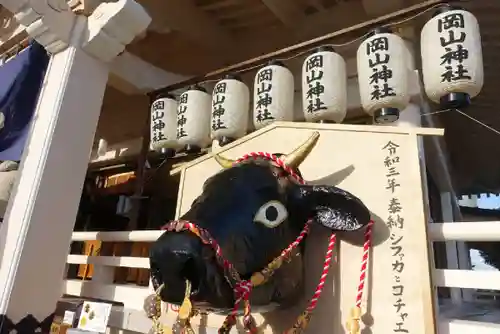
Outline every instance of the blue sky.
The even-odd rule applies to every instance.
[[[478,200],[478,207],[486,209],[495,209],[500,208],[500,197],[496,196],[487,197],[486,195],[482,195]],[[484,263],[484,259],[480,256],[478,250],[470,250],[471,261],[474,266],[474,270],[492,270],[496,271],[497,269]]]
[[[478,203],[478,207],[486,209],[493,209],[500,208],[500,197],[496,196],[487,197],[486,195],[481,195],[483,196],[479,198]]]

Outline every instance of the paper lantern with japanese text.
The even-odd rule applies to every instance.
[[[268,65],[262,68],[256,73],[254,85],[254,104],[253,117],[255,128],[259,129],[275,121],[293,121],[294,112],[293,108],[294,88],[294,80],[292,72],[279,61],[271,61]]]
[[[304,114],[306,121],[317,122],[325,122],[332,121],[339,123],[343,121],[346,115],[347,103],[347,83],[346,64],[343,58],[330,47],[321,47],[315,52],[307,57],[304,61],[302,68],[302,103]]]
[[[410,99],[408,80],[409,76],[408,55],[408,51],[404,41],[401,37],[391,33],[389,29],[385,28],[380,28],[373,31],[366,40],[362,42],[357,51],[357,64],[360,95],[362,107],[368,114],[373,116],[375,123],[388,123],[396,121],[399,117],[399,112],[407,107]]]
[[[175,149],[177,146],[177,109],[178,105],[174,96],[167,94],[158,95],[151,104],[150,137],[150,145],[152,149],[157,151],[165,149]]]
[[[197,86],[192,86],[180,96],[177,112],[177,139],[180,145],[185,146],[187,151],[199,151],[199,149],[207,146],[210,142],[211,99],[211,95],[207,93],[203,87]]]
[[[239,77],[232,75],[227,75],[226,78],[218,82],[215,86],[213,91],[212,100],[211,129],[211,135],[212,139],[218,139],[220,145],[224,145],[236,139],[245,135],[248,125],[248,117],[250,98],[249,88],[243,83]]]
[[[455,108],[464,107],[470,104],[470,99],[478,95],[482,88],[484,79],[481,40],[478,21],[470,12],[448,6],[443,6],[437,12],[432,19],[427,22],[421,31],[421,48],[423,80],[427,96],[433,101],[446,108]]]

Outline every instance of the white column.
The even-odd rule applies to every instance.
[[[125,46],[145,31],[152,20],[146,12],[135,0],[118,0],[111,2],[101,2],[88,17],[75,15],[70,9],[67,1],[0,0],[0,4],[7,8],[22,25],[26,26],[26,32],[53,54],[48,67],[36,110],[31,132],[25,149],[17,187],[10,201],[6,216],[0,230],[0,317],[6,317],[18,324],[21,320],[42,321],[52,314],[63,290],[63,276],[82,188],[108,77],[108,63],[125,50]],[[18,328],[18,333],[34,333],[36,328]],[[6,323],[0,323],[3,332],[10,329],[5,327]],[[48,328],[42,328],[42,332],[48,332]]]
[[[31,135],[26,146],[17,187],[0,232],[0,245],[4,245],[0,255],[0,314],[6,315],[15,323],[30,314],[41,322],[53,312],[57,301],[61,296],[64,271],[83,183],[108,77],[108,67],[101,61],[91,57],[77,46],[86,25],[86,18],[77,19],[70,47],[51,57],[35,114]]]

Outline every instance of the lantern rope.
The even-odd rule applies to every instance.
[[[243,320],[244,327],[251,333],[255,334],[259,333],[256,323],[251,313],[250,296],[252,289],[267,282],[274,273],[287,260],[309,232],[312,220],[310,219],[306,223],[303,229],[295,240],[276,258],[261,271],[253,274],[249,280],[242,280],[232,264],[224,258],[221,248],[216,240],[212,238],[208,232],[191,222],[180,220],[170,222],[161,229],[172,231],[188,230],[200,238],[202,242],[209,245],[214,249],[217,261],[223,268],[226,273],[226,278],[233,287],[235,298],[235,304],[231,313],[227,316],[218,332],[220,334],[228,334],[236,322],[236,314],[242,302],[244,307]],[[283,334],[295,334],[302,333],[307,326],[324,288],[331,265],[336,244],[336,234],[332,233],[329,238],[322,271],[319,282],[311,299],[305,310],[296,320],[293,326]],[[357,289],[355,306],[351,309],[351,316],[346,326],[350,334],[360,334],[361,302],[365,286],[371,243],[373,223],[371,219],[366,227],[359,281]],[[264,152],[251,152],[236,160],[235,164],[251,159],[264,158],[272,161],[285,171],[300,184],[305,184],[305,180],[279,158],[272,154]],[[181,328],[182,333],[193,333],[190,323],[190,318],[195,314],[189,299],[191,283],[186,282],[186,295],[180,308],[177,323]],[[161,302],[160,293],[165,285],[161,285],[151,297],[149,304],[145,305],[145,309],[149,311],[148,315],[154,322],[153,330],[158,334],[167,334],[167,329],[159,324],[159,318],[161,310],[158,306]]]

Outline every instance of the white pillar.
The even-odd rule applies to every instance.
[[[69,47],[51,57],[35,114],[31,134],[26,146],[17,188],[11,200],[7,215],[0,232],[0,245],[4,245],[0,258],[0,314],[5,315],[16,323],[28,315],[32,315],[40,322],[54,311],[57,300],[61,297],[64,271],[83,183],[108,77],[108,68],[104,63],[87,55],[75,42]],[[86,25],[86,19],[82,18],[77,21],[73,34],[74,40],[78,42]]]
[[[0,327],[2,333],[11,331],[5,318],[18,325],[17,333],[49,332],[50,322],[44,324],[40,331],[36,324],[49,318],[62,294],[64,271],[84,179],[89,161],[93,139],[100,113],[109,70],[108,64],[137,36],[143,33],[152,20],[139,4],[132,0],[119,0],[111,2],[102,2],[89,17],[77,16],[70,10],[66,1],[53,2],[20,0],[0,0],[1,4],[14,14],[15,18],[26,27],[26,32],[53,54],[49,63],[22,161],[18,183],[10,201],[4,221],[0,229]],[[22,322],[25,326],[18,328]]]
[[[454,241],[445,241],[446,249],[447,269],[461,269],[459,263],[458,242]],[[451,194],[448,192],[441,192],[440,196],[441,198],[441,204],[442,218],[443,222],[453,222],[454,219]],[[457,288],[450,288],[450,292],[452,303],[455,305],[462,305],[462,293],[461,289]]]

